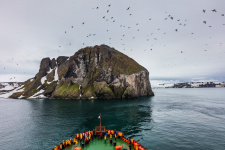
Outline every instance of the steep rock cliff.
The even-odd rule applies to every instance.
[[[104,45],[99,45],[101,46],[88,47],[78,50],[73,56],[69,57],[61,56],[56,59],[44,58],[41,62],[39,71],[34,78],[27,80],[21,87],[16,90],[20,91],[11,95],[12,98],[41,98],[64,99],[104,99],[127,98],[134,98],[144,96],[151,96],[155,94],[152,91],[149,79],[149,72],[135,61],[122,53],[108,46]]]

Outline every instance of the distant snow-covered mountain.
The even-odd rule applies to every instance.
[[[165,83],[159,84],[158,88],[198,88],[213,87],[225,87],[225,82],[223,81],[213,81],[211,82],[191,82],[175,83]]]
[[[23,82],[0,82],[0,98],[1,96],[2,95],[9,92],[13,90],[21,85],[22,85]]]

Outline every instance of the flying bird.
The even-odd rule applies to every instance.
[[[205,13],[207,11],[203,9],[203,13]]]
[[[206,21],[204,21],[202,22],[206,24]]]
[[[129,7],[126,9],[129,10],[131,8]]]
[[[211,10],[214,12],[217,12],[216,9]]]
[[[110,4],[107,6],[110,7],[112,5]]]

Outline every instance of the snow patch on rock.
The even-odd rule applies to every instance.
[[[41,83],[44,84],[45,82],[45,80],[47,80],[46,76],[45,76],[41,78]]]
[[[58,68],[57,66],[55,70],[54,81],[58,81]]]
[[[42,98],[47,98],[42,94],[44,91],[42,88],[41,90],[34,94],[33,96],[29,97],[29,99],[33,99]]]

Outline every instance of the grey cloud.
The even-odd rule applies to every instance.
[[[132,0],[125,0],[121,1],[109,0],[102,1],[94,0],[63,1],[59,0],[41,1],[31,1],[27,0],[13,1],[0,1],[0,16],[1,20],[0,29],[0,54],[0,77],[4,74],[18,74],[18,67],[10,62],[11,57],[22,66],[19,71],[35,75],[37,73],[41,59],[45,57],[56,58],[61,55],[66,56],[71,56],[78,50],[83,47],[104,44],[114,47],[134,59],[149,70],[150,74],[150,78],[156,79],[191,80],[194,78],[209,78],[223,80],[225,64],[224,58],[225,54],[225,45],[224,41],[225,25],[224,17],[220,14],[225,14],[224,7],[225,1],[221,0],[216,1],[210,0],[201,0],[197,1],[183,0],[174,0],[170,1],[160,0],[156,1],[150,0],[142,0],[138,1]],[[217,9],[216,13],[212,12],[211,9]],[[6,66],[8,70],[1,70]],[[206,13],[201,12],[206,8]],[[107,4],[111,4],[110,9]],[[206,25],[202,21],[207,21]],[[98,11],[95,7],[99,7]],[[126,10],[129,6],[130,10]]]

